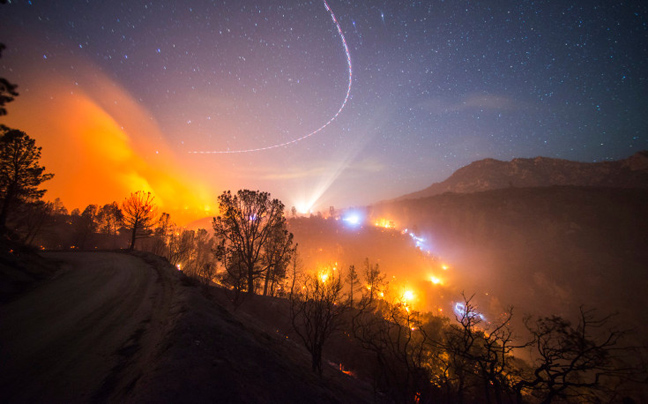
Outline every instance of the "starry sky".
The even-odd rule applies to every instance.
[[[119,200],[138,188],[154,192],[163,208],[189,220],[213,211],[215,197],[226,189],[250,188],[268,191],[290,207],[321,209],[362,205],[416,191],[448,177],[457,169],[481,158],[551,157],[590,162],[621,159],[648,147],[648,4],[643,1],[444,1],[328,0],[328,9],[324,1],[182,1],[14,0],[0,7],[0,39],[7,47],[0,60],[0,75],[19,85],[19,95],[0,122],[24,130],[43,147],[43,163],[57,175],[48,186],[50,198],[60,197],[68,207]],[[352,72],[351,91],[346,98]]]

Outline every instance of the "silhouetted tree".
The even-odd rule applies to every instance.
[[[6,225],[8,216],[15,207],[22,204],[39,200],[47,190],[39,189],[41,183],[52,178],[54,174],[45,174],[45,168],[39,165],[41,148],[35,146],[35,140],[19,130],[6,128],[0,128],[0,235],[6,234],[7,229]]]
[[[277,199],[270,199],[270,194],[266,192],[243,190],[239,190],[234,196],[229,190],[219,196],[219,207],[220,215],[213,220],[213,227],[219,244],[215,252],[216,258],[223,263],[228,274],[238,277],[242,275],[246,277],[246,289],[249,294],[255,294],[255,280],[262,275],[274,270],[273,266],[284,261],[284,255],[291,253],[292,235],[286,231],[286,220],[284,214],[284,205]],[[240,281],[234,282],[240,286]]]
[[[262,264],[266,268],[263,291],[263,295],[273,294],[275,284],[286,276],[286,269],[296,249],[293,245],[293,234],[289,232],[285,229],[279,230],[272,233],[262,253]]]
[[[343,298],[342,290],[343,286],[340,276],[332,271],[327,271],[320,273],[316,273],[306,276],[302,284],[295,285],[291,291],[290,298],[290,311],[292,327],[311,355],[312,361],[312,370],[322,376],[322,352],[325,344],[333,333],[339,330],[342,317],[349,307]]]
[[[6,79],[0,76],[0,117],[7,114],[5,107],[4,107],[6,103],[13,101],[14,97],[19,95],[16,90],[17,85],[11,83]],[[2,52],[5,48],[4,44],[0,43],[0,57],[2,56]],[[4,1],[0,1],[0,4],[4,4]]]
[[[20,234],[24,243],[28,245],[32,245],[43,229],[51,219],[53,212],[53,203],[40,200],[35,202],[24,204],[19,207],[15,220],[14,219],[16,232]]]
[[[131,231],[131,239],[129,247],[130,250],[134,249],[137,238],[148,237],[151,233],[151,228],[154,222],[156,208],[153,202],[154,196],[149,192],[137,191],[126,198],[122,204],[122,209],[124,216],[124,223]]]
[[[389,402],[404,403],[437,402],[431,399],[434,393],[431,383],[435,379],[437,370],[434,366],[434,358],[440,356],[435,342],[438,338],[445,321],[439,318],[432,318],[425,325],[419,313],[412,310],[404,298],[391,303],[376,298],[371,302],[367,296],[360,301],[352,318],[352,334],[364,349],[372,353],[374,358],[372,366],[375,388],[389,397]]]
[[[345,280],[349,285],[349,289],[348,298],[350,306],[353,307],[354,297],[355,292],[358,290],[359,284],[359,277],[356,270],[354,265],[350,265],[349,270],[346,276]]]
[[[533,344],[536,355],[532,377],[518,382],[515,387],[520,398],[524,389],[529,391],[543,403],[550,403],[554,401],[566,401],[572,398],[582,399],[588,395],[587,402],[598,402],[596,394],[602,391],[605,379],[623,377],[629,370],[620,367],[616,357],[623,351],[620,347],[620,341],[624,333],[609,326],[610,317],[597,318],[593,311],[588,311],[581,308],[578,323],[575,325],[559,316],[540,318],[533,321],[527,318],[526,325],[533,337]]]
[[[366,285],[369,304],[373,301],[376,296],[381,290],[384,285],[385,275],[381,273],[380,269],[378,264],[372,264],[367,257],[365,261],[364,278]]]
[[[116,201],[112,203],[103,205],[100,209],[97,215],[98,229],[100,233],[113,236],[117,234],[119,229],[122,225],[123,218],[123,214]]]
[[[81,249],[85,249],[88,238],[98,230],[98,224],[96,218],[99,211],[97,205],[92,204],[87,206],[81,214],[75,221],[75,238],[74,242],[77,247]]]
[[[205,284],[209,284],[213,279],[216,274],[216,267],[213,262],[213,254],[214,240],[210,233],[204,229],[198,229],[195,234],[194,243],[194,250],[190,264],[185,266],[182,270],[197,275]]]
[[[526,345],[515,345],[509,323],[512,317],[511,307],[499,322],[485,322],[483,317],[472,302],[472,297],[468,298],[463,294],[463,304],[456,316],[457,324],[453,324],[446,328],[443,340],[439,342],[439,346],[445,353],[439,362],[442,368],[440,385],[444,386],[446,398],[454,402],[473,402],[481,397],[487,404],[493,402],[500,403],[513,401],[514,393],[513,384],[521,380],[520,372],[511,355],[514,349],[523,347]]]
[[[153,237],[151,242],[148,247],[152,253],[161,256],[163,256],[169,259],[169,247],[170,247],[176,226],[171,220],[169,213],[163,212],[158,219],[153,230]]]

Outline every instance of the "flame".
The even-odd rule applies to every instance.
[[[406,290],[403,294],[403,300],[408,301],[412,301],[415,297],[415,296],[414,292],[410,290]]]
[[[394,221],[383,218],[380,218],[374,222],[375,227],[380,227],[388,229],[395,229],[396,227]]]
[[[435,285],[439,285],[443,284],[443,281],[439,278],[435,276],[430,276],[430,281]]]

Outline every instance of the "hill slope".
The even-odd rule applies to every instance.
[[[640,325],[648,300],[642,291],[648,289],[648,209],[648,190],[576,187],[547,187],[543,188],[509,188],[469,194],[450,193],[424,198],[388,202],[373,206],[374,214],[392,218],[404,227],[417,227],[420,232],[430,238],[436,253],[456,264],[464,290],[485,296],[482,301],[494,306],[511,303],[524,312],[565,314],[583,304],[609,312],[620,311],[626,321]]]
[[[286,402],[370,402],[372,396],[354,379],[331,367],[325,369],[324,378],[317,377],[310,369],[309,357],[301,346],[281,335],[264,331],[252,320],[233,314],[205,294],[165,260],[148,253],[63,252],[50,254],[65,265],[60,273],[0,307],[0,364],[0,402],[16,402],[213,402]]]

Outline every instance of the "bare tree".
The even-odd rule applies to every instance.
[[[370,304],[373,301],[377,294],[381,292],[381,290],[385,283],[385,275],[381,273],[380,269],[378,264],[372,264],[367,257],[364,264],[365,265],[364,272],[364,279],[366,283],[368,300]]]
[[[350,265],[349,270],[346,276],[345,280],[349,285],[349,290],[348,295],[349,305],[353,308],[354,300],[354,293],[358,290],[359,284],[359,277],[356,270],[354,265]]]
[[[290,293],[290,313],[293,329],[311,355],[312,361],[312,370],[322,376],[322,353],[324,346],[332,334],[340,329],[342,316],[349,306],[344,301],[342,292],[343,286],[340,276],[332,271],[326,271],[319,273],[314,273],[305,277],[301,285],[297,284]]]
[[[620,342],[625,333],[610,327],[610,316],[597,318],[593,310],[585,310],[581,307],[578,321],[575,325],[559,316],[540,318],[533,321],[527,318],[526,325],[533,337],[533,344],[536,355],[535,364],[532,377],[517,383],[515,387],[521,401],[523,390],[528,390],[543,403],[550,403],[557,400],[567,400],[587,394],[594,395],[604,389],[604,379],[622,377],[628,370],[619,367],[616,359],[621,350]]]
[[[136,240],[139,238],[146,237],[150,235],[155,216],[156,208],[153,202],[154,196],[149,192],[137,191],[126,198],[122,205],[122,209],[124,216],[124,222],[127,227],[131,229],[131,241],[129,247],[130,250],[134,249]]]
[[[446,354],[441,362],[444,369],[442,384],[445,388],[445,393],[448,398],[455,402],[473,401],[481,397],[486,403],[497,402],[495,403],[512,402],[514,395],[513,384],[521,379],[520,370],[512,355],[513,350],[527,346],[515,344],[510,323],[513,315],[510,307],[499,321],[486,322],[484,316],[478,312],[473,300],[463,295],[463,300],[455,317],[458,322],[447,327],[439,346]]]
[[[362,347],[372,353],[375,359],[373,366],[375,389],[387,395],[391,402],[404,403],[432,402],[435,388],[431,383],[436,377],[437,368],[434,367],[434,359],[440,355],[435,342],[438,338],[444,323],[440,318],[430,318],[426,325],[422,320],[422,316],[411,308],[403,298],[391,303],[375,299],[371,301],[366,296],[359,304],[352,318],[352,330],[354,338],[361,343]]]

